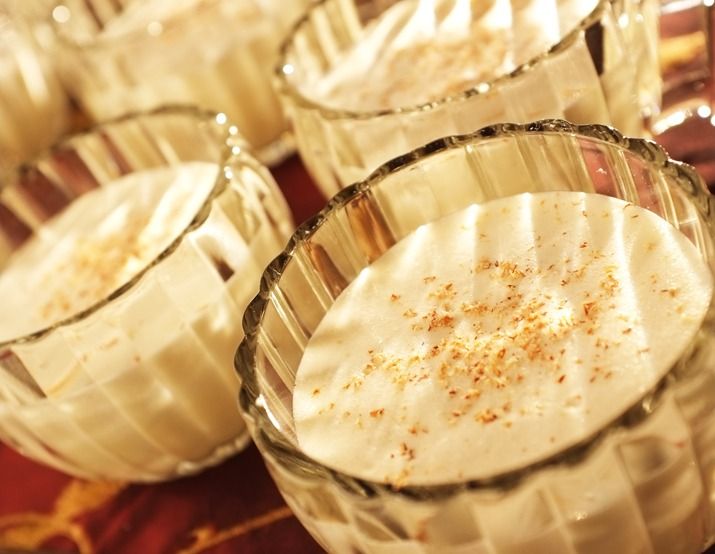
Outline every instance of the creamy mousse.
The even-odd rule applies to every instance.
[[[358,111],[385,110],[414,106],[454,95],[506,74],[549,49],[574,28],[596,5],[596,0],[556,2],[552,0],[531,0],[519,2],[507,0],[476,2],[466,0],[416,0],[397,2],[373,21],[368,24],[355,44],[333,63],[327,73],[299,85],[308,96],[334,108]]]
[[[162,252],[189,224],[207,198],[216,181],[219,166],[204,162],[190,162],[171,167],[137,172],[120,178],[105,187],[92,191],[80,197],[55,219],[40,229],[38,233],[11,257],[0,274],[0,305],[14,317],[0,319],[0,341],[37,331],[88,308],[102,300],[128,281]]]
[[[653,212],[615,198],[575,191],[516,195],[473,206],[416,229],[368,267],[339,296],[311,337],[297,372],[293,402],[297,438],[302,451],[326,465],[363,478],[398,485],[443,483],[490,476],[524,467],[586,439],[624,413],[662,379],[692,341],[709,307],[713,291],[712,275],[699,252],[683,234]]]

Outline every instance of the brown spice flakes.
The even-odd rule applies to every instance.
[[[342,386],[342,390],[348,390],[352,388],[356,390],[362,386],[364,379],[363,375],[354,375],[349,381]]]
[[[320,394],[321,390],[320,388],[314,388],[312,392],[312,396],[316,396]]]
[[[481,303],[462,303],[460,307],[461,311],[465,314],[482,314],[490,312],[490,307],[488,305]]]
[[[444,284],[435,292],[430,293],[429,296],[431,298],[441,299],[441,300],[454,298],[457,294],[452,281]]]
[[[406,443],[405,444],[404,442],[400,444],[400,455],[408,459],[409,460],[414,460],[415,458],[415,453],[414,449],[409,447]]]
[[[428,283],[434,282],[436,280],[436,276],[427,276],[423,278],[423,282],[427,284]]]
[[[488,424],[493,422],[497,420],[498,416],[495,412],[490,409],[487,409],[476,415],[475,419],[480,422],[484,424]]]
[[[434,329],[448,327],[453,327],[455,321],[453,316],[449,314],[445,314],[439,315],[434,309],[430,314],[429,324],[427,330],[431,331]]]
[[[418,422],[416,422],[408,428],[408,432],[412,435],[416,435],[421,433],[425,434],[429,433],[429,429],[425,426]]]
[[[601,281],[600,286],[609,296],[612,296],[615,291],[619,288],[619,283],[617,279],[613,276],[612,271],[608,271],[606,277]]]
[[[516,263],[506,261],[501,263],[501,269],[500,274],[502,278],[516,279],[525,277],[526,274],[519,267]],[[499,262],[496,262],[497,266],[499,266]]]
[[[481,396],[481,391],[477,389],[470,389],[464,394],[463,399],[466,400],[470,400],[478,398]]]
[[[400,295],[393,293],[390,296],[390,300],[393,302],[395,302],[399,300],[400,299]]]
[[[384,408],[380,408],[370,411],[369,413],[371,417],[376,418],[382,416],[384,413]]]

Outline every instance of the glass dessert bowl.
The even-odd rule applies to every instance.
[[[246,143],[225,115],[178,107],[125,116],[65,140],[22,169],[0,189],[0,386],[0,438],[21,453],[65,472],[83,477],[139,481],[161,480],[192,473],[241,449],[250,439],[234,404],[238,385],[231,363],[236,341],[242,337],[240,321],[244,307],[256,292],[261,270],[283,245],[293,226],[284,199],[267,170],[246,152]]]
[[[151,109],[170,104],[193,104],[205,109],[226,113],[254,149],[258,158],[265,163],[276,163],[293,150],[286,121],[271,83],[272,72],[281,39],[306,5],[306,0],[267,2],[252,0],[182,0],[178,2],[150,1],[137,2],[62,2],[49,13],[57,37],[56,46],[62,79],[79,104],[94,121],[101,121],[133,111]]]
[[[470,134],[440,139],[385,164],[367,178],[339,192],[319,215],[300,226],[284,251],[265,271],[261,291],[244,314],[245,337],[234,359],[241,381],[240,406],[252,435],[286,501],[316,540],[330,552],[699,552],[713,540],[715,444],[711,429],[715,412],[712,197],[691,167],[670,160],[654,142],[626,138],[607,126],[576,126],[556,119],[527,124],[500,124]]]
[[[646,135],[646,120],[659,110],[661,86],[657,54],[659,3],[655,1],[614,0],[523,2],[497,1],[480,3],[461,0],[405,0],[396,2],[324,0],[315,3],[286,40],[276,72],[279,93],[294,128],[298,149],[307,167],[328,198],[347,184],[366,177],[374,168],[399,154],[442,136],[471,132],[483,126],[503,121],[525,122],[556,116],[578,123],[608,123],[631,135]]]

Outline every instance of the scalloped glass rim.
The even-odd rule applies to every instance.
[[[279,49],[279,60],[274,69],[278,91],[289,96],[300,107],[318,110],[324,118],[331,120],[348,119],[368,119],[393,115],[432,110],[449,103],[465,100],[473,96],[483,95],[504,82],[530,71],[554,55],[570,47],[577,39],[580,33],[599,23],[607,5],[611,5],[621,0],[599,0],[595,8],[558,42],[545,51],[518,66],[510,72],[499,76],[492,80],[479,83],[473,87],[431,102],[391,109],[356,111],[345,109],[333,108],[307,98],[289,79],[290,73],[284,70],[287,64],[286,57],[294,36],[300,28],[307,24],[313,11],[318,9],[330,0],[317,0],[292,27]]]
[[[66,327],[84,319],[134,288],[151,269],[173,253],[179,246],[186,235],[203,224],[210,214],[212,201],[227,187],[228,181],[222,169],[231,157],[246,152],[246,146],[237,129],[230,121],[221,124],[216,120],[219,113],[190,106],[174,105],[146,111],[130,112],[119,117],[96,124],[81,132],[66,136],[30,161],[23,164],[12,172],[13,176],[4,184],[0,182],[0,197],[6,186],[10,186],[18,177],[35,166],[38,162],[59,151],[79,137],[90,135],[112,126],[136,119],[148,118],[167,115],[181,115],[194,118],[200,123],[213,124],[218,129],[225,129],[220,159],[216,161],[220,170],[215,183],[189,224],[178,234],[174,240],[131,279],[119,287],[106,297],[87,308],[53,324],[28,334],[6,340],[0,340],[0,350],[16,344],[26,344],[39,340],[58,328]],[[248,155],[244,161],[253,160]]]
[[[272,452],[280,464],[295,472],[333,481],[346,490],[366,497],[387,493],[418,499],[435,500],[450,496],[461,490],[512,488],[531,475],[549,467],[577,464],[588,456],[608,436],[620,429],[629,428],[646,419],[657,405],[669,383],[680,380],[678,362],[649,390],[637,401],[604,427],[570,447],[526,467],[485,478],[443,484],[397,487],[383,483],[361,479],[326,466],[308,456],[290,444],[274,426],[264,407],[256,405],[260,393],[254,369],[258,333],[272,289],[277,285],[285,268],[297,250],[310,239],[332,214],[377,186],[387,175],[444,151],[501,137],[519,134],[569,134],[597,140],[621,147],[639,156],[670,177],[695,200],[694,204],[703,216],[712,232],[714,223],[712,219],[715,202],[704,182],[692,166],[670,159],[662,147],[650,140],[625,137],[613,127],[602,125],[576,125],[560,119],[547,119],[525,124],[504,123],[488,126],[469,134],[441,138],[385,163],[363,180],[346,187],[334,196],[320,212],[297,228],[283,252],[271,262],[262,275],[260,291],[245,310],[243,321],[244,337],[235,355],[234,365],[240,379],[239,405],[245,416],[261,422],[254,440]],[[702,325],[715,328],[715,323],[709,315]]]

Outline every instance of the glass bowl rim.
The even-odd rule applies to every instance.
[[[260,391],[255,370],[258,336],[271,293],[281,280],[284,271],[298,250],[304,247],[334,212],[339,212],[351,202],[362,197],[393,172],[402,170],[440,153],[499,138],[520,135],[569,135],[603,143],[633,154],[669,178],[690,197],[705,204],[693,203],[714,234],[715,199],[694,167],[682,162],[670,159],[666,151],[652,140],[626,137],[613,127],[600,124],[578,125],[559,119],[546,119],[524,124],[503,123],[487,126],[471,133],[440,138],[383,164],[364,179],[345,188],[332,197],[321,211],[297,227],[283,251],[267,267],[263,273],[259,292],[245,310],[243,320],[244,337],[234,355],[234,367],[239,377],[239,408],[256,427],[250,426],[254,440],[262,450],[266,449],[282,468],[294,472],[309,473],[312,480],[329,481],[350,493],[365,497],[387,494],[428,501],[442,499],[467,490],[509,490],[531,476],[550,468],[577,464],[588,457],[605,439],[621,429],[628,429],[648,418],[673,382],[680,381],[678,361],[651,387],[645,391],[621,413],[589,435],[569,446],[526,466],[485,477],[454,482],[400,486],[362,478],[330,467],[312,458],[288,442],[272,422],[264,404],[259,406]],[[709,322],[707,315],[701,329]]]
[[[576,42],[581,33],[598,24],[609,5],[613,5],[624,0],[598,0],[593,9],[556,43],[515,68],[509,72],[479,83],[469,88],[456,93],[444,96],[436,100],[388,109],[354,110],[330,106],[312,99],[305,95],[300,87],[294,85],[290,78],[291,74],[284,69],[291,65],[287,60],[288,53],[298,32],[309,22],[311,15],[325,4],[334,0],[315,0],[293,25],[280,46],[278,61],[273,70],[277,91],[290,98],[292,102],[304,109],[317,110],[326,120],[361,120],[429,111],[457,102],[465,101],[472,97],[482,96],[506,82],[532,71],[557,54],[567,49]]]
[[[71,144],[77,139],[98,133],[105,129],[132,121],[174,115],[182,116],[194,120],[199,124],[209,124],[220,130],[226,130],[221,135],[220,156],[216,161],[219,169],[214,183],[187,225],[177,233],[168,245],[148,261],[139,271],[113,291],[84,309],[34,331],[7,339],[0,339],[0,352],[15,345],[33,343],[59,329],[67,327],[86,319],[105,306],[126,295],[142,281],[145,275],[176,251],[189,233],[201,226],[211,213],[213,201],[224,191],[228,183],[228,179],[224,172],[226,164],[232,159],[239,156],[242,162],[258,170],[258,164],[247,151],[247,147],[236,127],[223,113],[201,109],[192,105],[168,105],[149,110],[129,112],[118,117],[97,123],[75,133],[67,135],[33,158],[17,167],[4,182],[0,182],[0,199],[5,188],[13,186],[20,176],[36,167],[38,163]]]

